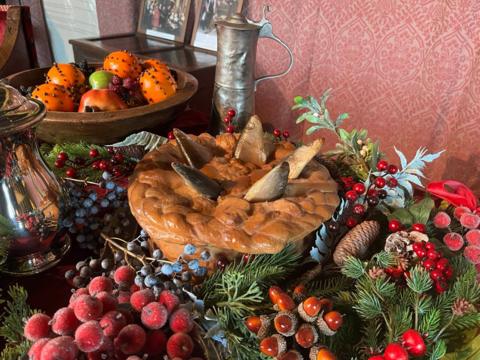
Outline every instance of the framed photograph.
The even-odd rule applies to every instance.
[[[190,4],[190,0],[142,0],[139,23],[138,28],[138,32],[145,33],[146,35],[179,42],[183,42],[185,38],[185,34],[187,26]]]
[[[195,47],[216,51],[217,49],[217,39],[215,23],[217,21],[235,14],[242,11],[243,0],[195,0],[196,12],[195,22],[192,39],[192,45]]]

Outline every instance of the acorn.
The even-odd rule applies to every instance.
[[[317,320],[317,325],[319,328],[321,333],[327,336],[333,336],[343,324],[343,317],[339,312],[335,311],[330,311],[326,313],[322,312]]]
[[[252,316],[248,317],[245,321],[245,326],[252,332],[256,334],[259,339],[263,339],[271,333],[272,323],[272,317],[267,315],[262,315],[260,316]]]
[[[289,295],[285,293],[282,293],[278,295],[278,299],[277,300],[276,305],[280,311],[292,311],[296,306],[295,302],[293,300]]]
[[[319,313],[322,309],[320,302],[320,301],[321,300],[316,297],[313,296],[306,299],[298,305],[298,312],[301,318],[306,321],[309,322],[314,322]]]
[[[276,334],[262,340],[260,343],[260,351],[264,354],[268,356],[275,357],[285,352],[287,348],[287,343],[285,339],[282,335]]]
[[[290,350],[280,355],[275,359],[277,360],[301,360],[305,359],[303,357],[298,351],[294,350]]]
[[[318,332],[313,325],[305,323],[299,327],[299,328],[295,334],[295,339],[298,345],[302,347],[307,349],[310,348],[318,342],[319,336]]]
[[[269,289],[269,297],[272,303],[273,304],[277,304],[278,299],[280,295],[284,293],[284,292],[280,287],[276,286],[271,286]]]
[[[307,290],[304,284],[301,283],[296,286],[295,287],[292,294],[293,295],[293,299],[297,302],[301,302],[301,301],[305,300],[306,296],[306,290]]]
[[[276,331],[280,334],[287,337],[294,335],[297,329],[298,324],[298,320],[294,313],[290,311],[280,311],[275,317],[273,322]]]
[[[310,349],[309,358],[309,360],[335,360],[337,359],[335,355],[327,348],[324,346],[315,346]]]

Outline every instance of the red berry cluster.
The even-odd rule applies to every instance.
[[[194,343],[190,334],[194,327],[193,314],[180,304],[180,300],[171,290],[164,290],[156,297],[151,289],[139,289],[134,283],[135,271],[127,266],[121,266],[115,270],[112,281],[109,277],[99,276],[92,279],[87,287],[78,289],[71,295],[69,306],[58,310],[52,318],[44,314],[36,314],[27,321],[24,328],[24,334],[27,339],[34,342],[28,353],[30,359],[53,360],[57,359],[68,360],[79,359],[79,353],[84,353],[88,359],[124,359],[132,355],[155,358],[166,354],[173,359],[190,359],[194,349]]]
[[[393,219],[389,221],[388,226],[389,231],[393,233],[401,230],[405,228],[403,224],[398,220],[397,219]],[[426,233],[426,228],[425,224],[420,223],[416,223],[412,225],[410,230],[413,231],[421,232],[422,233]]]
[[[325,298],[309,297],[297,304],[294,302],[293,298],[276,285],[269,288],[269,297],[278,313],[267,315],[248,317],[245,322],[246,327],[260,338],[260,350],[263,354],[280,359],[299,360],[304,358],[303,353],[307,352],[312,359],[335,359],[334,355],[324,346],[319,343],[319,334],[333,336],[343,324],[343,316],[338,312],[333,310],[333,301]]]
[[[408,360],[410,355],[414,357],[421,357],[425,356],[426,352],[426,345],[424,340],[421,334],[417,331],[413,329],[409,329],[405,331],[401,338],[401,343],[391,343],[387,345],[382,355],[371,356],[368,360]]]
[[[61,169],[66,167],[65,174],[66,177],[73,178],[77,177],[78,172],[89,167],[95,170],[103,171],[107,171],[113,174],[114,177],[120,177],[124,175],[128,175],[128,172],[133,171],[134,163],[127,161],[122,153],[113,151],[115,150],[111,147],[107,147],[109,156],[101,156],[97,148],[91,148],[89,152],[89,160],[78,156],[71,160],[67,153],[63,151],[58,154],[54,164],[56,168]]]
[[[283,131],[277,128],[276,127],[273,131],[273,135],[278,139],[281,139],[282,135],[285,140],[286,140],[290,137],[290,133],[286,130]]]
[[[430,242],[422,242],[415,242],[412,246],[412,248],[417,257],[421,260],[421,265],[430,273],[430,277],[434,283],[434,288],[437,293],[441,293],[447,290],[448,286],[447,282],[453,275],[453,270],[447,258],[441,256],[441,253],[437,251],[435,245]]]
[[[236,111],[232,108],[228,110],[224,120],[223,120],[226,126],[226,132],[229,133],[234,133],[235,129],[234,125],[232,124],[233,120],[236,115]]]

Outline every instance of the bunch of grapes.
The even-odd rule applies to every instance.
[[[142,105],[146,104],[145,99],[142,94],[139,83],[136,79],[128,78],[123,79],[115,75],[112,79],[109,84],[109,89],[114,91],[118,95],[122,98],[129,107],[133,107]]]

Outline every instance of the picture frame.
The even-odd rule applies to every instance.
[[[231,16],[242,11],[244,0],[195,0],[195,20],[191,44],[192,46],[213,51],[217,51],[217,38],[215,25],[215,21]]]
[[[142,0],[140,10],[137,32],[150,36],[162,39],[183,43],[185,38],[188,22],[191,0]]]

